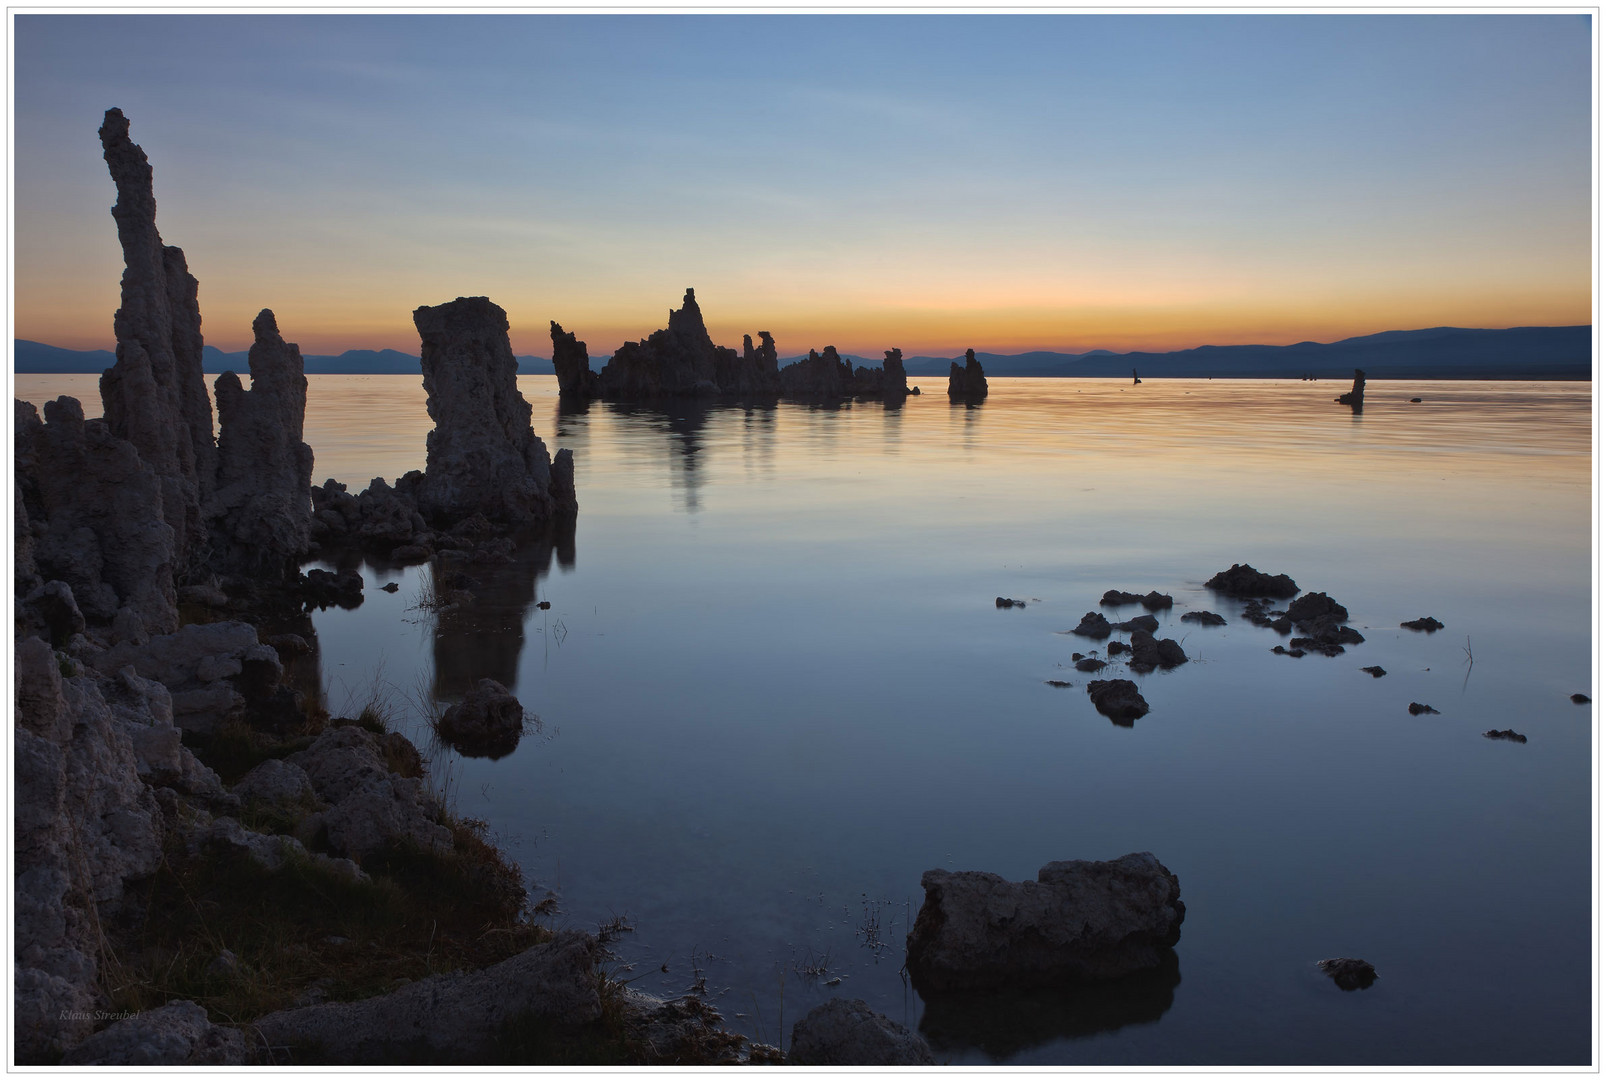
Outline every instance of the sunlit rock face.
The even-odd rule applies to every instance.
[[[283,341],[271,310],[263,310],[253,323],[254,341],[249,354],[252,387],[247,391],[233,372],[225,372],[215,383],[219,425],[216,484],[208,506],[213,546],[213,563],[221,569],[275,578],[293,575],[296,561],[310,546],[311,503],[308,495],[313,467],[313,450],[302,440],[307,388],[299,346]]]
[[[950,365],[948,392],[949,399],[974,401],[985,397],[989,391],[983,367],[976,358],[974,349],[966,349],[966,364],[962,368],[955,362]]]
[[[510,346],[506,313],[485,297],[472,297],[414,311],[414,321],[422,340],[422,367],[430,417],[436,422],[427,440],[427,466],[415,492],[420,513],[434,521],[453,521],[476,513],[506,523],[530,523],[547,520],[575,508],[571,456],[560,452],[556,464],[530,426],[531,407],[516,388],[517,363]]]
[[[174,585],[175,533],[163,514],[163,482],[131,443],[114,435],[105,420],[85,420],[79,401],[64,397],[45,404],[43,423],[31,404],[17,402],[15,481],[31,527],[31,555],[41,578],[66,582],[85,618],[111,624],[123,611],[137,618],[146,633],[165,633],[177,629],[178,617]]]
[[[105,419],[112,435],[128,440],[157,476],[161,491],[163,515],[173,531],[179,573],[187,571],[203,551],[206,537],[201,505],[210,486],[215,456],[211,412],[202,375],[202,343],[196,281],[189,273],[181,249],[164,246],[157,228],[151,167],[143,150],[129,139],[129,123],[120,110],[110,109],[99,132],[106,162],[119,196],[112,211],[125,261],[119,308],[114,319],[118,361],[102,375],[100,386]]]

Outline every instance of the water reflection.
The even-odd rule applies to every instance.
[[[1182,980],[1176,952],[1167,949],[1160,967],[1114,981],[1038,991],[1010,991],[981,994],[946,994],[927,997],[919,1030],[937,1052],[976,1049],[1000,1061],[1051,1040],[1081,1038],[1159,1020],[1172,1004],[1175,990]]]
[[[575,519],[569,518],[539,532],[519,537],[511,553],[499,559],[442,552],[431,561],[432,592],[420,605],[433,620],[434,681],[430,690],[436,702],[457,702],[484,677],[517,692],[519,661],[525,642],[524,623],[536,601],[538,582],[549,574],[554,556],[565,571],[575,567]]]

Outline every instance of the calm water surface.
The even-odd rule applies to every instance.
[[[523,377],[539,435],[575,451],[581,511],[576,531],[470,581],[477,603],[439,619],[418,607],[432,570],[369,567],[363,606],[316,615],[324,686],[336,710],[383,685],[448,699],[485,674],[510,684],[543,727],[498,761],[435,753],[461,813],[487,820],[541,894],[558,895],[557,924],[585,927],[627,916],[618,969],[650,993],[680,993],[699,979],[733,1027],[774,1043],[812,1006],[834,995],[857,997],[922,1032],[953,1063],[1586,1064],[1591,1060],[1592,710],[1567,695],[1592,692],[1590,387],[1586,384],[1372,383],[1364,417],[1332,404],[1336,382],[999,380],[980,408],[950,407],[936,379],[905,406],[559,410],[551,377]],[[1024,880],[1046,862],[1148,850],[1179,876],[1187,909],[1174,971],[1110,992],[985,1003],[921,1000],[900,977],[904,938],[926,868],[981,869]],[[324,476],[359,486],[423,466],[428,420],[416,377],[313,376],[306,433]],[[1093,711],[1070,655],[1098,647],[1064,632],[1110,588],[1173,594],[1159,634],[1180,640],[1193,662],[1136,679],[1153,711],[1124,728]],[[1235,561],[1286,574],[1343,602],[1367,640],[1338,658],[1274,656],[1277,634],[1250,626],[1201,582]],[[1373,961],[1381,979],[1367,991],[1340,993],[1313,963],[1345,954]],[[18,396],[93,392],[93,380],[18,378]],[[1177,617],[1202,607],[1228,615],[1226,628],[1202,629]],[[1447,624],[1431,637],[1397,627],[1424,614]],[[1512,726],[1528,744],[1484,740],[1481,731]],[[997,595],[1031,599],[1025,610],[996,610]],[[1409,716],[1411,701],[1432,703],[1443,715]]]

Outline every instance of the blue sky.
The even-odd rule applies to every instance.
[[[235,348],[263,305],[310,351],[389,346],[416,350],[410,310],[463,295],[488,295],[510,311],[518,352],[547,352],[546,320],[556,318],[602,352],[651,330],[693,284],[718,341],[769,328],[787,353],[831,343],[860,352],[1111,348],[1331,338],[1408,326],[1587,322],[1590,316],[1591,24],[1579,15],[768,16],[18,15],[14,22],[16,334],[79,348],[109,345],[120,260],[108,211],[114,195],[94,133],[107,106],[121,106],[154,164],[163,238],[184,248],[200,281],[208,341]]]

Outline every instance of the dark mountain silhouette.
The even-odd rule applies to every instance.
[[[1309,341],[1290,345],[1205,346],[1170,352],[1137,352],[1118,354],[1097,350],[1082,354],[1035,352],[1014,355],[977,353],[990,376],[1049,376],[1124,377],[1136,368],[1142,378],[1181,378],[1284,377],[1351,378],[1354,368],[1365,368],[1370,379],[1501,379],[1590,380],[1592,373],[1592,327],[1584,326],[1481,329],[1442,327],[1405,331],[1390,331],[1323,344]],[[911,376],[943,375],[956,357],[919,357],[905,359],[905,367]]]
[[[976,353],[990,376],[1129,377],[1134,367],[1143,378],[1351,378],[1356,367],[1365,369],[1370,379],[1500,379],[1589,380],[1592,375],[1592,327],[1581,326],[1480,329],[1445,327],[1385,332],[1328,343],[1303,342],[1292,345],[1202,346],[1181,351],[1116,353],[1101,349],[1079,354],[1038,351],[1019,354]],[[19,374],[99,373],[113,364],[115,356],[108,350],[70,350],[16,338],[13,371]],[[349,350],[336,356],[304,356],[308,374],[420,374],[420,358],[394,350]],[[207,374],[248,371],[245,352],[227,353],[207,345],[202,366]],[[907,357],[903,365],[910,376],[942,376],[959,357]],[[550,358],[519,356],[520,374],[553,374]],[[880,361],[844,354],[852,363],[869,366]],[[609,358],[595,355],[589,359],[594,371]]]

